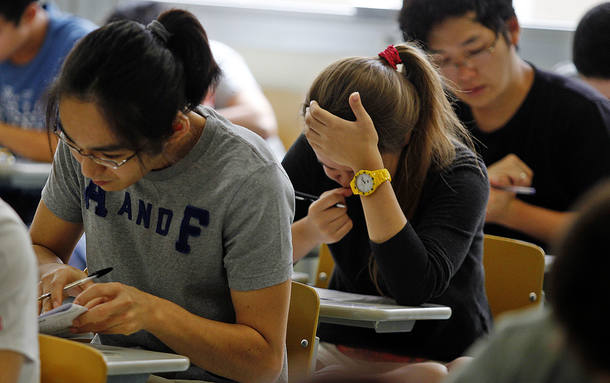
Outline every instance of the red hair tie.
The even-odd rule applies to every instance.
[[[397,50],[393,45],[389,45],[386,49],[378,54],[379,57],[381,57],[387,61],[393,69],[397,70],[397,64],[403,63],[402,62],[402,61],[399,54]]]

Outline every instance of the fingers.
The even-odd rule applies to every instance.
[[[353,92],[349,97],[349,104],[355,116],[357,121],[363,121],[370,120],[370,116],[366,111],[361,101],[359,92]]]
[[[534,175],[533,171],[516,155],[511,153],[488,167],[489,178],[491,186],[506,186],[510,185],[525,186],[530,186]]]
[[[318,200],[313,203],[309,206],[319,211],[324,210],[335,207],[336,203],[345,204],[345,194],[347,193],[346,188],[337,188],[326,192],[322,193]],[[351,189],[350,192],[348,196],[351,195]]]
[[[56,307],[60,306],[67,295],[63,288],[69,283],[84,277],[85,275],[82,271],[67,265],[63,265],[43,275],[39,284],[39,292],[41,295],[48,292],[51,293],[50,298],[43,299],[41,307],[43,313],[44,312]]]
[[[335,220],[329,223],[326,230],[327,230],[326,234],[328,238],[326,243],[334,243],[340,241],[353,227],[353,221],[346,215],[342,215]]]
[[[114,283],[93,283],[90,287],[86,289],[76,297],[73,303],[78,304],[82,306],[86,306],[92,301],[99,298],[105,298],[106,300],[110,300],[116,297],[120,292],[120,283]]]

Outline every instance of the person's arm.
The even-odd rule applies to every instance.
[[[34,251],[38,259],[38,268],[41,281],[39,290],[39,294],[51,291],[51,299],[44,299],[42,310],[47,311],[60,305],[63,300],[63,288],[66,284],[86,276],[84,272],[66,264],[83,231],[82,224],[72,223],[61,219],[53,214],[41,200],[30,228],[30,235]],[[82,285],[81,290],[87,287]]]
[[[563,212],[555,211],[530,204],[516,198],[513,193],[502,191],[491,190],[490,195],[490,201],[497,200],[499,194],[513,194],[508,197],[501,196],[498,198],[510,198],[502,215],[498,215],[493,221],[487,220],[490,222],[498,223],[511,229],[520,231],[545,242],[550,243],[562,229],[562,228],[572,220],[574,216],[574,212]]]
[[[306,255],[310,251],[323,243],[331,244],[340,240],[352,229],[353,224],[347,213],[347,208],[337,207],[334,205],[339,204],[347,205],[344,198],[352,194],[350,189],[337,188],[323,193],[318,200],[312,203],[308,210],[307,216],[299,220],[292,224],[293,261],[296,262]]]
[[[57,140],[54,135],[49,135],[46,131],[41,131],[26,129],[13,125],[9,125],[4,123],[0,123],[0,145],[8,148],[11,152],[34,161],[45,162],[52,162],[54,152],[57,145]]]
[[[241,90],[230,97],[225,105],[221,106],[216,109],[219,113],[235,124],[245,127],[256,133],[265,139],[277,135],[277,123],[274,112],[269,102],[263,93],[257,88]]]
[[[572,217],[573,213],[555,211],[527,203],[517,198],[515,193],[498,189],[493,186],[531,186],[534,173],[516,154],[509,154],[502,159],[491,165],[488,169],[491,187],[486,216],[486,222],[498,224],[519,231],[543,241],[549,243]]]
[[[92,332],[130,334],[140,330],[149,331],[176,352],[189,357],[192,363],[213,373],[234,380],[244,382],[268,382],[276,380],[282,368],[285,342],[285,332],[290,292],[290,280],[277,285],[253,291],[241,291],[231,290],[231,296],[236,315],[236,323],[219,322],[197,316],[167,300],[156,297],[120,283],[99,283],[92,286],[77,297],[75,303],[87,306],[90,310],[72,323],[78,332]],[[107,303],[96,305],[101,300]]]
[[[398,203],[391,184],[387,182],[383,184],[372,194],[361,198],[370,240],[383,282],[391,294],[400,304],[417,305],[443,293],[470,250],[473,239],[481,225],[487,200],[488,186],[483,165],[477,166],[473,157],[472,162],[458,166],[423,193],[436,196],[425,211],[418,210],[419,221],[417,232],[407,220]],[[354,123],[334,116],[313,103],[306,117],[308,128],[306,135],[313,148],[335,162],[351,167],[355,171],[365,168],[372,170],[383,167],[377,148],[376,136],[372,122],[354,93],[350,98],[350,104],[357,119]]]
[[[17,383],[19,379],[22,363],[23,365],[24,358],[22,354],[13,351],[7,350],[0,350],[0,371],[3,371],[0,375],[0,383]]]

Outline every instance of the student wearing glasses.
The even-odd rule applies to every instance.
[[[139,347],[189,356],[192,364],[188,371],[171,374],[165,378],[216,381],[286,382],[285,336],[292,269],[291,225],[295,199],[287,176],[259,135],[233,124],[209,108],[198,105],[220,73],[210,51],[205,31],[190,12],[170,9],[147,26],[129,20],[106,25],[86,36],[71,52],[51,90],[47,109],[47,124],[59,139],[52,170],[31,228],[31,238],[39,261],[40,293],[52,293],[41,305],[44,311],[61,304],[63,286],[84,276],[83,271],[64,265],[83,230],[87,235],[87,258],[89,271],[114,266],[112,273],[85,287],[73,301],[90,309],[73,322],[73,332],[98,332],[103,344]]]
[[[571,217],[570,208],[578,196],[610,172],[610,105],[608,101],[582,84],[539,69],[519,57],[517,49],[520,36],[520,27],[510,0],[409,0],[404,2],[400,17],[400,26],[406,40],[418,41],[429,53],[449,83],[457,89],[454,93],[458,100],[455,108],[458,116],[469,129],[487,166],[492,187],[487,208],[486,233],[528,240],[544,246]],[[493,187],[508,185],[526,186],[535,188],[535,194],[519,195]]]

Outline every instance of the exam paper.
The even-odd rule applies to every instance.
[[[65,303],[56,308],[39,315],[39,332],[45,334],[63,337],[69,337],[73,336],[69,329],[72,325],[73,320],[85,312],[88,311],[86,307],[72,303]]]

